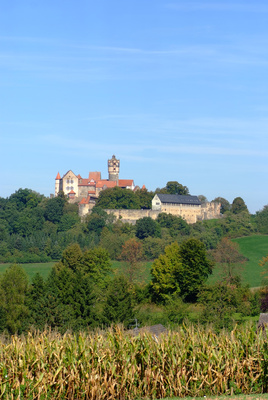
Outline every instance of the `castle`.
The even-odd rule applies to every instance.
[[[88,178],[82,178],[80,174],[76,175],[70,170],[61,178],[60,174],[58,173],[55,180],[55,195],[56,197],[61,190],[66,195],[71,203],[78,203],[82,205],[89,205],[88,209],[92,209],[100,192],[108,188],[112,188],[116,186],[127,189],[133,190],[136,189],[133,179],[119,179],[120,160],[113,155],[111,159],[108,160],[108,179],[101,179],[101,172],[97,171],[93,172],[89,172]]]
[[[94,206],[101,191],[110,188],[116,187],[116,186],[134,191],[140,188],[134,185],[133,179],[119,179],[120,161],[114,155],[108,161],[108,179],[101,179],[101,172],[90,172],[86,180],[79,175],[75,175],[70,169],[61,179],[59,172],[55,180],[55,197],[62,190],[71,203],[78,203],[79,209],[79,215],[82,217],[89,213]],[[148,216],[155,220],[160,213],[165,212],[174,215],[180,216],[189,223],[194,223],[200,220],[220,218],[220,203],[213,202],[202,204],[197,196],[190,196],[163,194],[155,194],[152,203],[152,210],[105,210],[108,214],[112,214],[123,222],[135,223],[139,219]],[[144,185],[141,189],[145,189]]]

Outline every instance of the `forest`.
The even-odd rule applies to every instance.
[[[216,329],[229,328],[249,317],[257,315],[268,308],[266,285],[261,290],[253,291],[242,283],[238,268],[246,262],[237,245],[232,239],[247,236],[268,234],[268,206],[254,215],[250,214],[243,199],[237,197],[231,204],[221,196],[214,200],[221,202],[222,219],[198,222],[189,226],[182,218],[163,213],[155,220],[145,216],[134,225],[117,220],[105,212],[104,208],[149,208],[154,192],[149,192],[145,189],[136,192],[115,188],[103,191],[91,213],[81,220],[78,214],[77,205],[68,203],[68,199],[62,194],[53,198],[48,198],[29,189],[20,189],[6,199],[0,197],[0,263],[12,263],[0,278],[0,330],[12,333],[22,333],[33,327],[42,331],[48,327],[64,332],[68,330],[79,331],[87,328],[106,327],[119,322],[129,329],[137,322],[140,326],[160,323],[171,326],[180,324],[186,320],[202,323],[213,322]],[[56,262],[46,280],[38,272],[30,281],[23,268],[23,263]],[[155,192],[188,194],[188,188],[175,182],[168,182],[165,188],[159,189]],[[220,279],[213,283],[208,280],[216,264],[220,266],[222,273]],[[150,268],[150,281],[144,279],[145,266]],[[268,262],[267,256],[259,262],[265,267]],[[114,260],[120,264],[120,269],[113,268]],[[205,196],[200,196],[200,201],[207,201]]]

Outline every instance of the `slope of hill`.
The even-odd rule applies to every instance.
[[[264,257],[268,255],[268,235],[252,235],[254,236],[240,237],[242,238],[233,239],[234,242],[238,243],[241,253],[248,259],[243,266],[241,270],[242,282],[245,284],[249,284],[250,287],[257,287],[261,286],[262,282],[262,273],[263,269],[259,265],[260,260]],[[219,268],[216,266],[213,273],[212,277],[210,279],[211,282],[215,282],[219,278],[220,274]]]

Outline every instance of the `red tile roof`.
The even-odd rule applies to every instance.
[[[129,179],[119,179],[118,182],[118,186],[121,187],[132,186],[134,185],[134,181]]]
[[[116,181],[101,180],[96,183],[96,188],[103,188],[105,186],[108,188],[112,188],[116,186]]]
[[[93,179],[95,182],[101,180],[101,172],[97,171],[93,172],[89,172],[89,177],[88,179],[89,181]]]
[[[81,186],[89,186],[89,182],[88,179],[82,179],[82,182],[79,182],[78,185]]]
[[[82,198],[82,199],[79,204],[81,205],[84,204],[89,204],[90,200],[90,196],[87,196],[87,198]]]
[[[61,179],[59,172],[58,173],[55,179],[57,179],[55,180]]]
[[[76,194],[76,191],[75,193],[72,189],[68,194]]]

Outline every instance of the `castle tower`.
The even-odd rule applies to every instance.
[[[119,176],[119,174],[120,160],[116,159],[115,155],[114,154],[110,160],[108,160],[108,167],[109,181],[114,181],[118,182]]]
[[[55,179],[55,196],[57,196],[61,189],[61,178],[59,172],[58,173]]]

